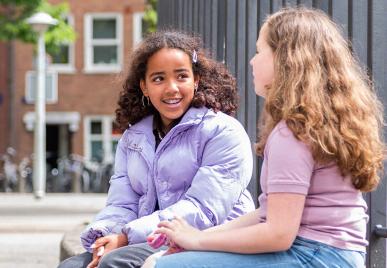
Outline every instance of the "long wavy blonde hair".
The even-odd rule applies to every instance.
[[[382,138],[383,112],[371,82],[349,50],[347,42],[342,36],[338,27],[327,15],[320,11],[303,8],[287,8],[269,16],[265,23],[266,29],[266,40],[274,52],[274,79],[272,84],[268,87],[264,110],[261,120],[259,139],[256,149],[261,156],[269,134],[279,121],[284,120],[296,137],[310,146],[315,162],[322,163],[336,162],[343,176],[350,175],[354,187],[364,192],[372,191],[378,184],[380,180],[379,172],[382,168],[385,151],[385,147]]]

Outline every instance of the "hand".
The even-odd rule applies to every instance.
[[[159,234],[151,233],[147,238],[147,242],[152,248],[157,249],[166,244],[167,240],[167,236],[164,234]]]
[[[98,238],[92,246],[93,248],[93,257],[92,261],[88,264],[87,268],[92,268],[97,267],[98,264],[101,257],[113,250],[120,247],[124,246],[128,244],[127,236],[124,234],[116,234],[112,235],[109,235],[104,237]]]
[[[173,220],[169,221],[163,221],[158,224],[159,229],[154,232],[157,233],[166,234],[168,238],[171,242],[184,249],[189,250],[200,250],[201,246],[200,247],[200,242],[204,235],[203,232],[189,225],[183,218],[176,216]]]
[[[86,268],[93,268],[98,266],[100,259],[104,252],[104,246],[102,246],[98,248],[93,248],[93,254],[92,261],[88,264]]]

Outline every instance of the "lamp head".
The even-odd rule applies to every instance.
[[[57,23],[57,20],[53,18],[48,14],[44,12],[40,12],[36,13],[29,18],[27,19],[27,23],[31,25],[34,30],[40,33],[40,32],[44,32],[49,26],[58,24]]]

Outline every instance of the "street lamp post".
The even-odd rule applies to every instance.
[[[38,12],[28,19],[27,21],[39,35],[38,40],[37,67],[37,80],[35,98],[35,117],[34,140],[34,153],[33,176],[33,184],[34,194],[36,198],[41,198],[45,195],[46,179],[46,144],[45,101],[45,49],[44,34],[48,27],[57,23],[57,20],[53,19],[49,14],[42,12]]]

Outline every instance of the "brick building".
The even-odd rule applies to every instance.
[[[89,160],[100,161],[107,161],[111,159],[119,136],[113,129],[112,124],[118,96],[125,73],[127,58],[134,45],[142,39],[142,24],[141,20],[145,6],[145,0],[91,0],[87,1],[67,0],[70,10],[66,20],[73,25],[77,36],[74,44],[63,44],[61,52],[48,58],[48,66],[46,82],[46,143],[48,164],[54,165],[58,157],[65,156],[72,153],[84,156]],[[34,69],[34,49],[33,45],[15,41],[11,43],[14,52],[13,63],[9,61],[9,44],[0,43],[0,154],[5,152],[7,146],[12,146],[17,152],[17,159],[30,155],[33,151],[34,105],[35,74]],[[10,67],[14,69],[14,92],[11,98],[8,85]],[[53,4],[60,3],[60,0],[48,0]]]

